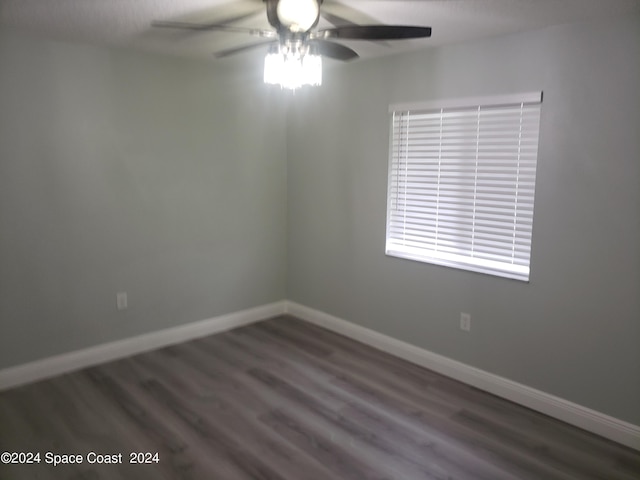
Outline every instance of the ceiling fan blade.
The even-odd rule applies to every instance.
[[[361,25],[359,26],[345,26],[322,30],[318,31],[318,37],[325,38],[359,39],[364,40],[387,40],[431,37],[431,27],[404,26],[388,25]]]
[[[277,30],[279,31],[282,27],[282,25],[279,20],[277,12],[277,8],[279,0],[263,0],[266,2],[267,16],[269,24]]]
[[[340,28],[348,26],[360,26],[360,24],[352,21],[343,16],[345,14],[338,14],[325,11],[321,11],[321,16],[323,17],[332,24],[336,27]],[[370,40],[375,41],[380,45],[384,45],[389,46],[385,41],[384,43],[380,40]],[[342,7],[342,4],[336,4],[332,4]]]
[[[277,33],[267,30],[263,30],[239,27],[222,24],[200,24],[187,22],[171,21],[156,21],[152,22],[152,27],[169,28],[198,31],[224,31],[238,33],[247,33],[253,35],[267,37],[275,37]]]
[[[337,15],[321,10],[320,15],[336,27],[350,26],[354,26],[359,25],[339,15]]]
[[[352,49],[343,45],[323,40],[313,40],[312,43],[316,45],[320,54],[329,58],[344,61],[352,60],[360,56]]]
[[[277,41],[270,41],[268,42],[259,42],[245,45],[238,47],[231,48],[219,51],[214,53],[215,58],[222,58],[247,51],[277,43]]]
[[[241,21],[257,15],[263,12],[261,10],[253,11],[236,14],[232,16],[227,18],[219,19],[214,24],[229,24]]]
[[[324,0],[321,5],[320,14],[323,17],[336,27],[352,25],[359,25],[374,24],[379,21],[361,11],[336,0]]]

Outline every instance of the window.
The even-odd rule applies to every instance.
[[[410,105],[392,105],[390,160],[389,164],[386,251],[388,255],[528,281],[529,271],[539,128],[542,92],[528,94]]]

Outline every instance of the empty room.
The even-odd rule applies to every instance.
[[[160,479],[221,480],[504,480],[638,480],[640,469],[640,0],[136,0],[0,0],[0,480]]]

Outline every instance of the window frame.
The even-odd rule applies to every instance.
[[[390,118],[389,159],[387,185],[387,209],[385,247],[385,255],[487,274],[529,282],[530,276],[532,232],[540,133],[542,91],[518,94],[461,98],[435,101],[391,104],[389,108]],[[415,115],[436,114],[439,110],[441,118],[452,111],[462,111],[471,112],[478,109],[478,125],[480,125],[480,112],[493,109],[520,108],[520,128],[522,133],[523,112],[525,107],[534,106],[535,142],[533,161],[533,185],[528,191],[531,197],[530,213],[531,219],[523,222],[529,233],[525,243],[526,265],[515,265],[515,247],[511,263],[504,261],[493,261],[489,258],[481,258],[486,254],[474,252],[473,246],[463,254],[452,254],[437,250],[437,239],[435,249],[424,246],[412,247],[406,243],[419,243],[419,240],[407,241],[401,246],[397,232],[392,234],[391,227],[393,221],[397,227],[398,221],[394,214],[401,211],[407,212],[411,208],[397,209],[392,202],[398,202],[399,193],[392,193],[394,182],[401,174],[393,172],[395,167],[401,165],[402,155],[396,152],[403,149],[395,143],[396,125],[395,114]],[[472,219],[472,232],[475,237],[476,221],[475,203],[477,186],[482,184],[478,177],[479,146],[475,158],[476,171],[474,179],[474,207]],[[518,179],[511,189],[515,192],[514,209],[514,226],[518,219],[518,212],[523,217],[524,206],[518,211]],[[439,187],[442,158],[441,150],[438,159],[438,185],[437,202],[442,200]],[[517,155],[513,160],[513,164],[505,169],[520,165],[521,159],[520,148]],[[437,236],[439,219],[436,215],[436,227],[424,227]],[[495,227],[496,232],[505,233],[508,229]],[[480,127],[475,141],[480,145]],[[443,131],[441,126],[439,138],[442,145]],[[518,258],[518,262],[523,263],[522,252]],[[409,158],[409,146],[404,154]],[[513,234],[515,244],[517,225]],[[468,141],[473,141],[472,137],[464,138]],[[460,194],[458,199],[462,199],[466,195]],[[435,184],[426,182],[431,187]],[[405,186],[405,192],[410,188]]]

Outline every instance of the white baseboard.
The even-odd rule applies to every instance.
[[[286,312],[296,317],[346,336],[411,362],[514,402],[640,451],[640,427],[555,396],[431,352],[320,311],[292,302],[286,301]]]
[[[76,351],[55,356],[0,370],[0,391],[6,389],[33,382],[110,361],[198,338],[246,325],[284,313],[286,306],[286,301],[282,301],[227,314],[204,320],[99,345]]]

